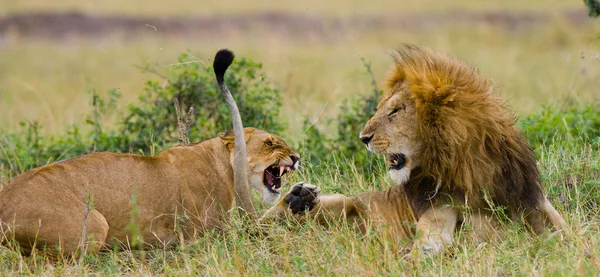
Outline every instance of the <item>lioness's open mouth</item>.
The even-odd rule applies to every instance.
[[[268,188],[270,192],[280,194],[279,190],[281,187],[281,179],[285,174],[294,170],[294,166],[288,165],[275,164],[270,166],[266,169],[264,171],[263,184]]]
[[[402,169],[405,165],[406,163],[406,159],[404,154],[391,154],[389,157],[388,164],[389,162],[389,170],[395,169],[393,170],[398,170]]]

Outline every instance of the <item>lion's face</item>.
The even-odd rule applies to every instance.
[[[396,92],[388,96],[379,102],[376,112],[367,123],[359,135],[361,140],[365,143],[368,150],[378,154],[387,156],[388,171],[392,179],[398,184],[404,184],[410,176],[410,170],[416,166],[419,162],[418,155],[421,146],[420,141],[417,136],[417,126],[416,122],[414,101],[410,99],[406,89],[400,85],[396,87]]]
[[[279,199],[282,182],[282,178],[288,173],[293,171],[298,168],[300,155],[293,150],[284,140],[277,136],[264,131],[252,128],[245,128],[246,147],[248,162],[248,178],[250,186],[259,191],[262,195],[263,202],[272,205]],[[221,137],[227,144],[232,154],[231,161],[233,162],[234,147],[233,142],[233,133]]]

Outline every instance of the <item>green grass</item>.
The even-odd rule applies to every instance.
[[[331,276],[382,275],[404,276],[436,276],[440,275],[481,276],[594,276],[600,265],[600,219],[598,215],[600,155],[597,151],[585,146],[571,152],[566,152],[551,146],[542,149],[541,164],[543,179],[552,202],[573,228],[577,237],[561,241],[555,237],[547,236],[534,237],[519,225],[511,226],[504,239],[480,245],[470,242],[468,231],[457,236],[457,243],[449,249],[449,254],[432,260],[406,261],[396,254],[389,240],[384,240],[376,232],[363,236],[341,225],[328,230],[312,224],[301,226],[272,225],[265,237],[249,237],[235,216],[228,231],[221,234],[216,233],[200,235],[193,243],[166,249],[159,247],[142,253],[138,251],[110,252],[88,257],[81,261],[54,265],[40,261],[26,261],[6,249],[0,249],[0,270],[14,274],[71,275],[185,275],[220,276],[243,275],[253,276],[276,275],[304,276],[308,275]],[[293,180],[308,179],[321,185],[325,193],[341,191],[351,195],[376,189],[360,180],[354,180],[355,176],[341,176],[336,166],[321,167],[310,166],[301,173],[294,176]],[[384,187],[389,185],[386,176],[380,175],[379,184]]]

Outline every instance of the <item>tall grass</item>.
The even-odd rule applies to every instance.
[[[456,244],[450,248],[448,254],[435,259],[424,259],[415,261],[403,260],[390,241],[374,231],[364,236],[341,224],[328,229],[312,224],[300,226],[282,224],[271,226],[264,236],[249,236],[239,219],[234,215],[230,227],[223,233],[203,233],[193,243],[169,248],[158,247],[145,251],[145,258],[141,258],[139,251],[108,252],[95,256],[87,256],[81,261],[56,265],[39,260],[26,260],[4,248],[0,249],[0,270],[10,274],[75,275],[152,275],[253,276],[276,275],[303,276],[309,275],[330,276],[384,275],[403,276],[466,276],[594,276],[600,267],[600,218],[598,214],[600,167],[600,153],[587,144],[572,152],[565,152],[552,145],[539,149],[543,154],[540,159],[544,182],[552,202],[575,230],[575,239],[562,241],[550,235],[534,237],[519,225],[510,226],[508,233],[502,240],[479,244],[470,241],[468,229],[458,234]],[[351,195],[364,191],[376,190],[389,185],[386,177],[382,173],[377,181],[378,185],[366,184],[360,176],[341,176],[335,164],[310,166],[293,177],[290,181],[308,179],[321,185],[324,193],[341,192]]]

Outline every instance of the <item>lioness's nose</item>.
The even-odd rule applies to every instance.
[[[295,154],[297,155],[290,155],[291,161],[292,159],[292,164],[294,164],[294,166],[299,159],[299,155]]]
[[[370,135],[372,136],[364,136],[360,137],[360,139],[363,143],[367,145],[372,139],[374,135]]]

